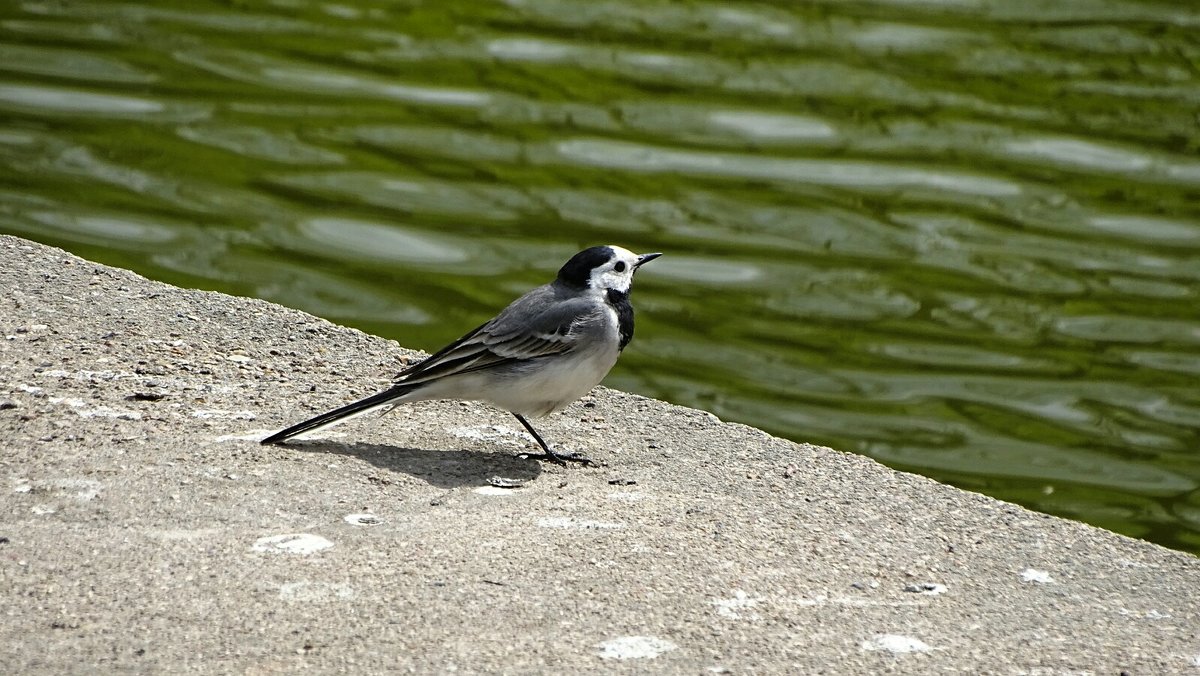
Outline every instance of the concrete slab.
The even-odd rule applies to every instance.
[[[509,415],[475,404],[425,403],[348,423],[315,440],[280,448],[257,444],[268,432],[380,388],[414,353],[388,341],[265,302],[172,287],[19,239],[0,239],[0,614],[0,672],[30,674],[138,672],[179,673],[372,672],[466,673],[1200,673],[1200,559],[887,469],[869,459],[781,439],[686,408],[604,389],[539,425],[549,441],[604,462],[601,468],[556,467],[512,456],[533,446]]]

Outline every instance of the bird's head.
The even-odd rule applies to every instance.
[[[634,274],[640,266],[662,255],[661,253],[652,253],[639,255],[621,247],[610,245],[602,245],[588,248],[576,254],[559,270],[558,281],[576,288],[589,288],[602,291],[614,290],[620,293],[628,293],[631,287]]]

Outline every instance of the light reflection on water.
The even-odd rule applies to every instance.
[[[1103,0],[1063,5],[887,2],[807,5],[521,0],[502,4],[290,3],[237,11],[221,4],[22,3],[0,8],[0,230],[53,243],[166,280],[270,298],[431,350],[549,276],[576,248],[601,241],[668,253],[638,280],[639,335],[608,384],[705,408],[795,439],[824,443],[1025,504],[1200,553],[1200,253],[1199,10]]]

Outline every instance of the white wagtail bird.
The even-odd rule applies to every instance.
[[[595,246],[577,253],[560,269],[555,280],[521,296],[492,319],[422,361],[400,372],[391,388],[317,416],[267,437],[262,443],[273,444],[336,424],[376,409],[390,409],[404,402],[447,399],[483,401],[513,413],[545,453],[529,456],[562,464],[568,460],[593,465],[590,459],[579,454],[559,454],[552,449],[527,420],[527,416],[540,417],[556,412],[585,395],[605,377],[634,335],[634,312],[629,297],[635,271],[661,253],[638,255],[618,246]]]

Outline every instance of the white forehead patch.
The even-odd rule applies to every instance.
[[[629,261],[635,261],[639,257],[632,252],[624,248],[613,245],[608,245],[609,247],[614,253],[617,259]]]

